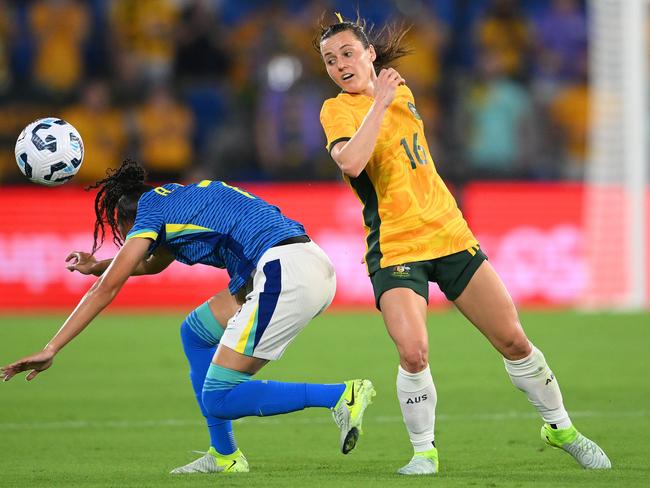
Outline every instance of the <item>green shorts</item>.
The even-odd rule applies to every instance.
[[[376,307],[380,309],[379,302],[381,295],[388,290],[395,288],[408,288],[425,298],[428,304],[428,297],[429,281],[437,283],[440,289],[445,295],[448,300],[453,301],[459,297],[482,262],[488,259],[478,245],[469,249],[446,256],[426,261],[411,262],[379,269],[370,276],[374,292]]]

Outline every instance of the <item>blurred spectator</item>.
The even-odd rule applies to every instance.
[[[118,75],[131,80],[135,74],[144,80],[151,82],[164,81],[168,80],[171,75],[175,48],[174,32],[179,13],[176,0],[112,0],[111,4],[110,17],[110,25],[113,42],[113,51]]]
[[[396,68],[405,79],[414,95],[418,111],[423,121],[430,149],[433,155],[439,154],[438,141],[440,108],[437,102],[437,96],[442,75],[442,52],[447,41],[447,27],[433,13],[428,11],[422,3],[415,2],[407,12],[409,15],[406,21],[410,28],[404,39],[404,43],[412,52],[396,62]]]
[[[0,181],[4,182],[21,183],[25,182],[24,176],[20,172],[16,163],[14,152],[14,147],[17,138],[20,133],[27,124],[43,116],[43,113],[55,113],[48,104],[30,102],[18,100],[11,100],[6,103],[0,103]]]
[[[553,0],[541,16],[534,21],[536,30],[535,43],[536,54],[535,59],[535,67],[536,89],[538,96],[543,100],[548,100],[561,82],[572,79],[577,75],[580,68],[576,62],[584,56],[587,48],[587,28],[586,17],[577,0]]]
[[[441,51],[445,44],[447,36],[447,27],[431,12],[427,12],[422,6],[411,14],[412,16],[405,19],[410,28],[404,38],[404,43],[412,52],[398,61],[398,70],[407,81],[413,91],[431,93],[439,83],[441,74]]]
[[[12,28],[10,21],[11,16],[10,7],[5,0],[0,0],[0,12],[4,12],[0,17],[0,96],[8,90],[11,82],[11,75],[9,62],[10,48],[9,44],[11,35],[10,30]]]
[[[248,0],[241,2],[218,0],[0,0],[0,176],[4,182],[17,176],[12,147],[21,128],[34,118],[61,113],[78,127],[86,144],[87,159],[77,180],[93,181],[125,155],[140,157],[158,180],[195,177],[249,180],[335,178],[340,177],[326,151],[317,115],[323,100],[336,94],[318,56],[307,50],[320,15],[334,23],[334,11],[341,11],[346,20],[356,19],[356,8],[343,0]],[[587,10],[584,0],[381,0],[360,3],[359,14],[380,28],[386,21],[412,25],[404,43],[414,52],[394,63],[413,90],[438,170],[453,182],[461,184],[469,178],[547,178],[580,176],[584,164],[588,97],[584,66],[577,62],[587,55]]]
[[[524,174],[524,164],[530,164],[530,154],[534,145],[532,139],[532,108],[530,96],[523,86],[516,82],[507,78],[505,70],[501,63],[503,58],[492,52],[487,52],[478,58],[479,77],[462,96],[459,130],[466,147],[468,164],[471,178],[513,178]]]
[[[240,181],[258,180],[263,177],[259,169],[256,158],[256,145],[251,143],[252,133],[249,115],[244,111],[235,108],[229,110],[230,114],[227,123],[217,126],[207,133],[205,140],[205,145],[194,168],[193,179],[216,179]],[[238,100],[232,100],[230,105],[236,105]]]
[[[589,127],[588,121],[589,109],[589,90],[587,82],[587,72],[586,59],[583,55],[576,63],[576,69],[580,71],[575,74],[573,79],[558,91],[549,108],[550,118],[560,145],[563,149],[565,161],[562,167],[562,177],[569,179],[581,179],[584,174],[584,167],[587,154],[587,139]]]
[[[197,80],[205,82],[207,80],[220,80],[228,76],[231,62],[230,57],[225,48],[224,27],[218,23],[215,3],[208,0],[195,0],[188,3],[181,14],[177,28],[177,44],[174,63],[174,72],[177,79],[182,80]]]
[[[127,141],[126,122],[124,114],[111,103],[111,97],[107,83],[100,81],[92,81],[85,86],[82,92],[81,102],[64,109],[61,114],[62,118],[76,127],[82,137],[84,145],[84,162],[76,178],[80,182],[94,182],[104,177],[108,168],[117,168],[124,157]]]
[[[35,57],[33,67],[33,75],[36,85],[54,95],[70,95],[72,90],[77,87],[84,73],[83,58],[83,44],[88,32],[89,17],[86,7],[82,2],[74,0],[36,0],[29,8],[29,21],[35,44]]]
[[[152,89],[146,101],[136,109],[135,118],[136,128],[141,154],[141,161],[146,168],[152,181],[180,181],[193,162],[192,133],[195,124],[188,108],[175,100],[167,85],[159,84]]]
[[[538,18],[534,21],[536,30],[535,43],[537,51],[537,63],[538,75],[551,78],[555,80],[565,80],[570,78],[578,72],[575,61],[583,56],[587,47],[587,28],[586,17],[577,0],[552,0],[548,9]]]
[[[284,12],[276,7],[270,7],[267,11],[267,18],[273,18],[257,34],[262,44],[256,54],[259,60],[256,93],[255,119],[254,124],[256,146],[260,167],[266,177],[291,180],[320,178],[332,175],[335,168],[325,157],[322,129],[319,122],[319,115],[322,103],[325,98],[321,75],[322,65],[314,53],[305,49],[310,45],[312,32],[303,27],[307,20],[300,11]]]
[[[304,52],[309,45],[289,40],[295,36],[298,29],[306,30],[304,26],[297,26],[291,16],[293,12],[287,11],[285,6],[275,2],[269,2],[264,4],[245,17],[230,31],[228,47],[232,54],[233,68],[231,81],[237,87],[241,89],[243,94],[248,90],[254,89],[257,83],[263,82],[268,61],[273,54],[285,52],[293,54],[297,52]],[[305,36],[312,33],[302,32]]]
[[[519,2],[515,0],[492,0],[486,13],[478,22],[476,35],[478,44],[478,51],[483,52],[487,51],[496,57],[502,68],[504,74],[511,77],[520,78],[526,74],[528,57],[531,44],[531,33],[527,20],[519,9]]]
[[[300,62],[297,57],[281,56],[272,57],[268,65],[269,85],[264,88],[260,97],[255,128],[257,147],[261,168],[269,178],[291,180],[321,178],[335,174],[335,165],[330,162],[324,149],[322,138],[322,129],[319,124],[319,115],[324,96],[317,82],[305,80],[290,80],[284,77],[290,72],[295,76],[300,77]]]

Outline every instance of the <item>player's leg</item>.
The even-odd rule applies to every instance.
[[[212,415],[221,418],[235,419],[247,416],[267,416],[291,412],[310,407],[332,408],[347,426],[341,449],[346,452],[353,448],[360,429],[363,412],[374,394],[372,384],[366,380],[356,380],[335,384],[291,383],[253,380],[252,376],[270,360],[279,359],[288,345],[311,319],[327,307],[333,298],[335,287],[335,277],[331,264],[322,251],[313,244],[304,252],[299,248],[274,248],[264,255],[254,276],[253,290],[237,315],[231,319],[207,375],[203,391],[203,403]]]
[[[226,324],[228,319],[235,314],[239,306],[225,289],[191,312],[182,323],[180,331],[182,345],[190,367],[190,378],[197,401],[203,415],[206,419],[210,438],[210,448],[205,455],[190,463],[172,470],[171,474],[184,474],[202,472],[214,472],[223,471],[231,464],[220,465],[219,461],[241,454],[237,449],[232,429],[232,421],[225,419],[217,418],[209,414],[203,405],[202,400],[203,385],[210,364],[223,333],[224,327],[220,324]],[[243,467],[243,462],[237,468]]]
[[[564,406],[562,396],[557,379],[549,367],[542,352],[529,342],[520,323],[517,311],[510,296],[498,275],[488,261],[483,261],[473,275],[460,295],[453,301],[459,310],[477,327],[504,357],[505,367],[514,385],[525,393],[545,422],[542,431],[543,438],[552,446],[562,448],[568,452],[585,468],[608,468],[612,465],[604,452],[593,442],[581,435],[573,426]]]
[[[437,397],[428,362],[428,338],[426,326],[427,303],[424,297],[409,288],[393,288],[381,293],[379,304],[388,333],[396,345],[399,355],[399,363],[396,383],[397,395],[405,424],[415,453],[409,463],[398,470],[399,474],[435,474],[438,470],[438,455],[434,440],[435,409]],[[428,288],[428,284],[425,279],[424,285]]]

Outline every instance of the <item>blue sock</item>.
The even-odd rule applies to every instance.
[[[319,407],[332,408],[338,401],[345,388],[345,384],[320,384],[290,383],[262,380],[250,380],[252,375],[211,364],[208,371],[203,390],[203,403],[208,412],[215,417],[231,419],[235,419],[247,416],[269,416],[301,410],[307,407]]]
[[[220,453],[225,455],[233,453],[237,449],[232,428],[232,424],[230,420],[215,417],[209,414],[202,402],[202,391],[207,372],[222,334],[223,330],[214,317],[206,302],[190,313],[182,323],[180,331],[183,348],[190,366],[190,378],[197,402],[207,422],[211,445]]]

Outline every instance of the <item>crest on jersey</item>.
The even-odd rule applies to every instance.
[[[411,268],[408,266],[404,265],[398,265],[393,267],[393,270],[392,275],[396,277],[405,278],[410,276],[410,272]]]
[[[417,110],[414,104],[410,102],[407,103],[409,109],[414,116],[417,120],[422,120],[420,115]]]

